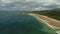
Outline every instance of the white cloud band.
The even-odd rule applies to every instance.
[[[38,10],[39,6],[40,7],[44,9],[45,8],[56,8],[60,7],[60,0],[0,0],[0,7],[5,7],[9,9],[9,8],[13,8],[13,9],[17,8],[18,9],[24,9],[22,10],[26,9],[30,9],[30,10],[34,9]]]

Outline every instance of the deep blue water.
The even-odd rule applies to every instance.
[[[10,15],[12,16],[7,15],[5,16],[1,16],[0,21],[0,34],[35,34],[36,31],[36,34],[38,33],[40,28],[43,28],[39,25],[38,25],[37,21],[38,22],[34,17],[27,15]],[[37,33],[37,31],[38,31],[38,32]]]
[[[43,24],[41,24],[38,20],[37,21],[35,17],[28,15],[19,14],[9,13],[0,13],[0,34],[49,34],[47,32],[40,30],[43,29]]]

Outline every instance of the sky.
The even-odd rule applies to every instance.
[[[0,0],[0,10],[9,10],[13,11],[14,10],[43,10],[55,8],[60,8],[60,0]]]

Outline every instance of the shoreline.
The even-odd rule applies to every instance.
[[[42,19],[38,17],[38,14],[37,14],[36,14],[31,13],[27,15],[30,15],[34,17],[36,17],[36,19],[42,22],[54,30],[59,29],[59,27],[54,27],[56,26],[51,25]],[[58,34],[60,34],[60,30],[55,32]]]

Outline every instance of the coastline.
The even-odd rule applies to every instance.
[[[34,18],[35,16],[37,20],[42,22],[54,30],[59,29],[60,29],[59,27],[56,27],[48,23],[39,17],[38,18],[38,14],[37,14],[29,13],[31,14],[27,14],[33,16]],[[59,30],[55,32],[58,34],[60,34],[60,30]]]

